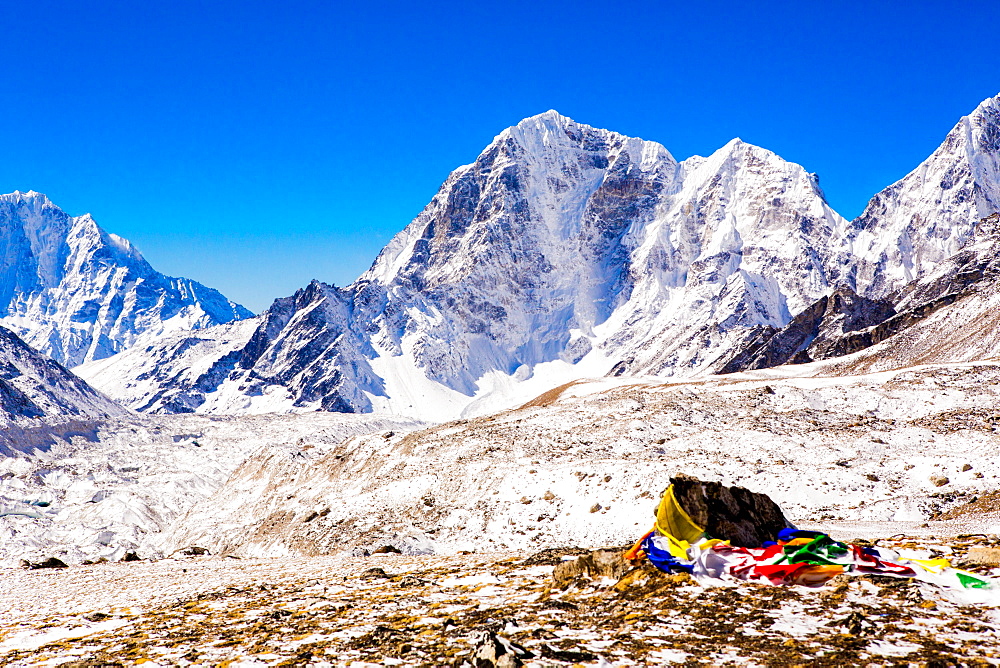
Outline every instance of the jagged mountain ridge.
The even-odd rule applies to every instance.
[[[0,320],[36,349],[71,367],[118,353],[140,340],[149,340],[167,332],[197,329],[252,316],[248,310],[224,297],[221,293],[189,279],[168,277],[156,272],[127,240],[102,230],[89,214],[70,217],[39,192],[16,192],[0,196]]]
[[[766,150],[735,140],[710,156],[677,161],[658,144],[579,124],[552,111],[527,119],[500,134],[475,161],[454,171],[422,213],[386,247],[369,270],[346,289],[315,283],[261,315],[254,333],[224,346],[228,356],[209,357],[228,371],[211,390],[200,385],[187,409],[208,412],[314,409],[456,414],[465,408],[480,410],[505,398],[584,375],[623,374],[689,375],[719,369],[767,330],[778,331],[813,305],[837,292],[856,295],[865,309],[926,274],[975,237],[975,225],[1000,188],[992,142],[1000,97],[985,102],[952,130],[942,147],[914,172],[875,197],[864,214],[850,223],[830,209],[814,175]],[[167,410],[175,364],[161,355],[156,370],[136,354],[125,354],[88,377],[114,396],[151,410]],[[938,206],[934,234],[911,234],[918,202],[930,196]],[[130,394],[128,377],[158,378],[138,396]],[[932,193],[928,175],[940,172],[956,176]]]

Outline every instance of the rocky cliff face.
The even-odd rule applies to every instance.
[[[93,389],[86,383],[53,360],[39,353],[25,343],[9,330],[0,325],[0,424],[28,422],[35,418],[68,416],[94,418],[104,418],[128,413],[122,407]]]
[[[579,376],[613,374],[687,375],[720,369],[735,370],[843,354],[873,344],[866,330],[910,308],[901,302],[908,285],[947,265],[945,260],[981,237],[977,227],[999,200],[997,98],[962,120],[938,151],[914,172],[875,197],[862,217],[850,223],[829,208],[814,175],[766,150],[734,140],[710,156],[677,161],[658,144],[579,124],[552,111],[527,119],[500,134],[472,164],[456,169],[422,213],[385,248],[370,269],[346,289],[315,283],[257,318],[254,334],[223,346],[231,354],[208,382],[200,382],[187,406],[206,412],[319,409],[349,411],[388,410],[429,417],[427,410],[446,416],[495,406]],[[154,372],[135,356],[98,383],[112,394],[153,410],[171,410],[164,400],[180,362],[159,347],[160,368]],[[160,378],[137,397],[121,385],[125,366]]]
[[[225,298],[221,293],[188,279],[167,277],[156,272],[127,240],[104,232],[89,215],[70,217],[41,194],[16,192],[0,196],[0,320],[36,349],[71,367],[118,353],[141,339],[148,340],[167,332],[196,329],[252,316],[249,311]]]

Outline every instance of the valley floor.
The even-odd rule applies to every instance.
[[[463,665],[488,630],[530,651],[527,666],[774,665],[1000,665],[1000,607],[968,604],[946,592],[906,580],[874,576],[840,577],[818,589],[747,584],[705,589],[685,575],[669,576],[653,570],[634,572],[619,581],[578,579],[561,590],[553,586],[552,568],[564,555],[582,552],[568,548],[537,553],[505,553],[434,556],[389,555],[259,559],[198,557],[72,567],[59,570],[4,570],[0,590],[0,666],[97,666],[156,665],[285,666]],[[996,542],[981,535],[943,541],[927,536],[899,536],[878,541],[893,548],[944,553],[960,563],[969,548]],[[981,573],[1000,574],[1000,569],[971,566]]]

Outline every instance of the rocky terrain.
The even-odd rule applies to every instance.
[[[23,558],[35,562],[54,557],[71,564],[102,559],[119,560],[128,552],[137,551],[145,557],[164,556],[175,549],[161,544],[165,530],[198,501],[213,493],[245,459],[261,448],[285,450],[290,455],[311,445],[332,447],[352,435],[392,429],[415,429],[423,423],[391,417],[315,413],[307,415],[230,418],[193,416],[145,416],[121,415],[113,419],[59,417],[6,426],[0,434],[0,567],[15,568]]]
[[[174,525],[166,539],[176,547],[192,544],[242,556],[321,554],[392,544],[407,552],[451,553],[459,550],[536,549],[549,546],[623,544],[647,528],[650,505],[677,472],[769,494],[794,524],[848,521],[908,532],[935,515],[996,489],[1000,481],[1000,416],[995,412],[1000,364],[983,362],[907,369],[878,374],[830,378],[781,377],[790,367],[692,381],[618,378],[572,384],[551,391],[519,409],[435,426],[411,433],[383,432],[305,449],[263,448],[239,467],[222,487]],[[1000,517],[965,527],[969,531],[998,532]],[[790,369],[820,371],[822,363]]]
[[[127,240],[102,230],[90,215],[69,216],[39,192],[0,194],[0,324],[12,329],[31,346],[68,367],[112,355],[138,342],[151,340],[164,333],[197,329],[252,316],[251,312],[215,291],[189,279],[168,277],[155,271]]]
[[[895,547],[913,558],[947,556],[982,574],[1000,575],[1000,411],[1000,322],[1000,95],[961,120],[927,162],[874,198],[860,218],[847,222],[828,207],[815,174],[737,139],[710,155],[678,162],[659,144],[580,124],[551,111],[502,131],[474,162],[455,170],[423,212],[386,247],[369,270],[347,288],[314,282],[255,317],[202,285],[157,274],[126,241],[101,231],[89,216],[69,217],[36,192],[0,196],[8,325],[122,403],[118,404],[0,327],[0,404],[9,417],[0,441],[0,664],[7,665],[573,665],[1000,665],[1000,603],[990,590],[978,598],[885,577],[840,578],[820,590],[739,585],[711,587],[646,569],[630,570],[617,555],[648,528],[655,503],[670,479],[679,473],[768,495],[793,525]],[[571,559],[603,545],[612,566],[585,578]]]

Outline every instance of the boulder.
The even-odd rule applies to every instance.
[[[781,511],[780,507],[765,494],[752,492],[742,487],[728,487],[716,482],[705,482],[690,476],[680,474],[671,478],[675,497],[683,510],[712,537],[730,541],[733,545],[743,547],[760,547],[764,541],[773,541],[781,529],[792,527]]]
[[[1000,548],[992,547],[973,547],[965,554],[961,561],[963,565],[996,567],[1000,566]]]
[[[633,566],[623,558],[624,551],[620,549],[599,549],[574,560],[561,562],[553,569],[553,578],[557,586],[562,587],[578,577],[583,576],[593,579],[605,577],[619,579]]]

